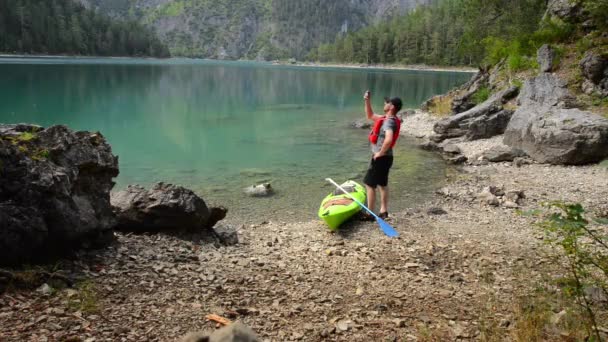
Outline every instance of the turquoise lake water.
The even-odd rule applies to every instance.
[[[370,155],[366,139],[367,131],[349,128],[350,123],[364,116],[362,95],[366,89],[372,90],[374,110],[381,111],[383,96],[401,96],[405,108],[415,108],[432,95],[442,93],[468,80],[472,74],[451,72],[409,71],[321,68],[271,65],[262,63],[179,60],[118,59],[2,58],[0,62],[0,123],[34,123],[44,126],[63,124],[78,130],[100,131],[112,146],[113,152],[119,156],[120,171],[115,191],[135,182],[147,186],[158,181],[180,184],[196,191],[211,205],[226,205],[229,209],[229,218],[297,220],[314,219],[321,200],[331,189],[323,180],[329,176],[340,182],[350,179],[362,180]],[[391,210],[399,210],[425,199],[445,178],[445,165],[436,155],[415,149],[410,139],[402,138],[396,148],[396,158],[390,181],[392,195]],[[276,195],[269,198],[249,198],[242,194],[245,186],[268,181],[275,188]]]

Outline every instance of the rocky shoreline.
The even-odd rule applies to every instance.
[[[274,65],[290,65],[302,67],[333,68],[360,69],[383,70],[396,70],[419,71],[451,72],[475,73],[478,69],[467,67],[454,67],[442,66],[420,65],[409,65],[389,64],[385,65],[381,64],[374,64],[370,65],[366,64],[330,63],[308,62],[301,62],[295,61],[291,62],[273,62]]]
[[[0,336],[7,341],[57,341],[76,336],[82,341],[174,341],[190,331],[212,331],[216,324],[205,319],[206,314],[214,314],[242,322],[253,329],[260,339],[269,341],[374,340],[418,341],[431,339],[452,340],[480,339],[488,334],[488,325],[494,326],[493,334],[508,337],[519,318],[513,309],[522,294],[530,293],[549,271],[551,263],[545,253],[542,233],[535,225],[535,218],[519,215],[516,209],[484,203],[476,195],[488,187],[521,191],[526,195],[518,204],[520,210],[538,209],[543,201],[560,200],[582,203],[591,214],[604,215],[608,213],[608,169],[604,166],[555,166],[533,163],[520,166],[506,162],[462,166],[459,172],[452,173],[447,187],[438,190],[431,201],[395,211],[390,222],[401,234],[400,239],[388,240],[374,223],[351,221],[337,234],[332,234],[318,221],[295,223],[262,222],[232,230],[232,239],[222,239],[194,232],[174,235],[115,233],[116,242],[103,250],[79,252],[77,260],[58,262],[54,274],[34,291],[10,291],[0,295]],[[430,128],[436,119],[419,111],[405,119],[407,133],[422,138],[432,134]],[[494,138],[459,145],[467,155],[474,155],[501,140]],[[73,279],[75,284],[65,284],[62,279]]]
[[[385,237],[374,222],[349,221],[333,234],[319,221],[283,223],[266,221],[231,226],[216,224],[227,214],[224,208],[210,208],[190,190],[161,183],[148,190],[134,186],[110,198],[113,177],[118,174],[117,161],[101,133],[72,132],[64,126],[44,128],[25,125],[0,126],[0,212],[2,265],[19,262],[59,241],[59,248],[73,249],[73,257],[45,265],[0,269],[0,341],[174,341],[191,332],[207,333],[230,321],[241,321],[263,341],[330,341],[589,340],[581,315],[566,301],[561,300],[568,288],[555,282],[566,274],[558,253],[538,224],[544,219],[530,213],[547,211],[546,202],[580,203],[588,216],[608,221],[608,164],[604,160],[608,155],[608,119],[583,107],[572,89],[604,98],[608,87],[608,56],[589,50],[576,66],[582,76],[569,81],[561,74],[551,46],[543,46],[538,53],[539,73],[529,72],[519,85],[499,66],[481,71],[461,88],[426,101],[422,110],[404,112],[402,131],[420,140],[420,148],[439,152],[450,165],[447,185],[437,190],[429,201],[391,210],[390,224],[401,234],[396,240]],[[608,295],[594,286],[581,287],[585,300],[597,307],[595,336],[608,340]],[[548,14],[567,20],[577,5],[566,1],[554,0]],[[585,221],[596,232],[608,236],[606,224]],[[266,194],[271,188],[263,185],[249,192]],[[100,239],[104,248],[90,249]]]

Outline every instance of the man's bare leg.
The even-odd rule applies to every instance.
[[[375,188],[373,188],[368,185],[366,185],[367,197],[367,207],[373,212],[374,210],[376,198]]]
[[[389,193],[388,186],[382,187],[384,186],[379,186],[381,204],[380,211],[380,213],[383,213],[388,212],[388,201]]]

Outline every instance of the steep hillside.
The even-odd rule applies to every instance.
[[[322,43],[332,41],[339,35],[405,12],[419,4],[431,2],[428,0],[336,0],[332,1],[314,0],[113,0],[79,0],[86,6],[97,9],[114,17],[132,18],[155,28],[164,41],[168,44],[173,55],[192,56],[225,59],[270,59],[291,57],[302,58],[314,47]]]
[[[165,57],[169,56],[169,51],[159,40],[152,30],[134,21],[114,19],[87,9],[72,0],[57,0],[53,1],[39,0],[1,0],[0,5],[0,53],[63,54],[115,56],[146,56]]]

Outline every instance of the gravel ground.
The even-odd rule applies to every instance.
[[[512,304],[518,296],[534,288],[548,267],[543,248],[542,234],[534,224],[534,218],[520,215],[515,210],[482,204],[474,198],[485,186],[498,186],[506,190],[523,190],[526,196],[519,206],[522,210],[537,209],[546,200],[580,201],[592,213],[608,213],[608,170],[602,166],[566,167],[531,164],[518,167],[500,163],[481,166],[466,166],[450,175],[448,184],[429,201],[396,211],[389,221],[402,235],[392,240],[383,235],[375,222],[347,222],[338,233],[332,234],[319,222],[262,222],[238,228],[238,244],[225,245],[208,236],[131,235],[117,234],[117,243],[106,250],[84,253],[75,261],[67,261],[57,266],[58,272],[77,275],[85,280],[84,286],[59,290],[10,291],[0,296],[0,341],[60,341],[76,337],[83,341],[173,341],[190,331],[215,329],[215,324],[204,319],[208,313],[247,323],[263,341],[360,341],[479,340],[489,320],[497,323],[507,341],[514,318]],[[428,130],[430,120],[417,114],[407,121],[411,135]],[[486,147],[486,142],[464,145],[466,150],[474,145]]]

